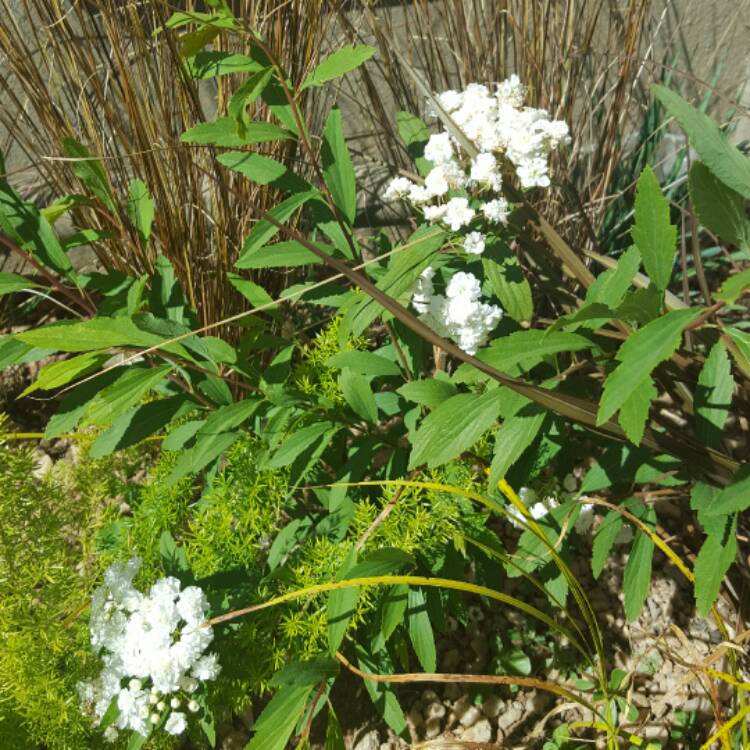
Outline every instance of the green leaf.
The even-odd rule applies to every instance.
[[[407,723],[399,702],[398,698],[393,690],[388,684],[365,679],[363,681],[366,689],[376,709],[388,725],[397,735],[401,735],[407,728]],[[394,674],[394,668],[386,649],[381,650],[375,654],[371,654],[365,651],[361,646],[357,645],[356,650],[360,669],[371,674]]]
[[[110,423],[146,396],[151,389],[166,379],[166,375],[172,370],[172,365],[163,365],[155,367],[144,365],[133,365],[125,368],[119,378],[111,385],[101,391],[91,405],[84,421],[84,425],[101,425]]]
[[[363,375],[345,366],[341,372],[339,379],[339,384],[345,399],[354,412],[363,419],[374,424],[378,422],[378,411],[374,396],[367,380]]]
[[[84,186],[90,190],[112,214],[118,213],[110,185],[108,176],[103,164],[99,159],[93,158],[88,148],[73,138],[68,137],[62,140],[63,148],[67,156],[76,159],[73,168],[75,174]]]
[[[547,412],[541,407],[529,403],[516,414],[504,420],[502,424],[495,434],[495,448],[488,481],[489,488],[495,488],[500,480],[504,478],[507,472],[533,442],[541,430]]]
[[[457,394],[457,389],[452,383],[446,380],[430,378],[409,382],[397,389],[398,393],[408,400],[424,406],[432,408],[436,407],[444,401]]]
[[[186,58],[192,57],[201,51],[207,45],[213,41],[220,33],[220,29],[210,26],[199,26],[195,30],[186,33],[181,36],[179,40],[179,52],[181,57]]]
[[[675,226],[670,223],[669,204],[662,192],[652,168],[648,165],[643,171],[638,181],[635,202],[635,223],[632,229],[632,237],[640,253],[645,270],[656,287],[660,290],[666,289],[671,276],[676,249],[677,232]]]
[[[549,356],[563,352],[575,352],[592,346],[591,341],[580,334],[531,329],[516,332],[508,336],[499,337],[488,347],[480,350],[477,354],[478,358],[504,372],[510,372],[516,365],[529,370]]]
[[[620,348],[616,358],[621,362],[608,376],[604,384],[604,389],[597,416],[597,424],[605,422],[624,404],[659,363],[671,357],[681,342],[683,329],[700,315],[700,309],[681,309],[671,311],[647,324],[630,335]]]
[[[723,240],[746,250],[750,249],[750,222],[745,211],[743,197],[720,181],[702,162],[696,161],[691,167],[689,175],[690,197],[699,219],[704,226]]]
[[[235,265],[238,269],[247,267],[244,263],[247,256],[255,253],[279,232],[278,228],[270,222],[264,219],[257,222],[244,242],[241,256]],[[294,194],[270,210],[269,215],[281,224],[285,223],[296,211],[308,201],[319,197],[318,190],[312,190],[307,192]]]
[[[732,305],[750,286],[750,267],[738,273],[734,274],[724,281],[719,291],[714,294],[715,299],[727,302]]]
[[[323,750],[346,750],[344,737],[340,723],[332,707],[329,702],[328,711],[328,720],[324,745]]]
[[[111,357],[108,353],[93,351],[65,360],[52,363],[44,366],[40,371],[35,381],[20,394],[19,398],[27,395],[37,390],[51,390],[67,384],[74,380],[99,368]]]
[[[263,287],[247,279],[245,279],[236,274],[228,273],[227,278],[234,288],[238,290],[254,307],[270,306],[266,308],[269,311],[276,308],[278,306],[273,304],[273,299]]]
[[[284,440],[280,447],[267,463],[267,468],[274,469],[289,465],[301,454],[321,438],[333,426],[331,422],[317,422],[302,428]]]
[[[61,244],[64,251],[68,253],[71,249],[85,245],[91,244],[105,240],[115,239],[116,235],[114,233],[102,230],[92,229],[85,229],[67,236],[61,240]]]
[[[348,568],[343,578],[361,578],[381,576],[400,570],[406,565],[414,564],[414,558],[402,550],[391,547],[384,547],[371,552],[366,559]]]
[[[648,419],[651,402],[657,398],[658,393],[654,383],[650,376],[647,376],[633,391],[620,408],[619,417],[619,422],[630,442],[637,446],[640,444]]]
[[[274,70],[273,67],[264,67],[251,75],[232,95],[227,109],[228,113],[240,126],[240,130],[249,122],[246,111],[246,107],[254,103],[258,97],[262,94],[273,75]]]
[[[33,350],[31,346],[20,341],[10,335],[0,336],[0,371],[14,364],[17,364],[26,355]]]
[[[296,661],[288,664],[270,678],[268,683],[270,687],[275,688],[287,685],[308,686],[313,687],[336,676],[339,671],[339,663],[328,657],[322,656],[303,661]]]
[[[4,178],[0,174],[0,230],[13,239],[45,265],[63,274],[67,274],[72,271],[72,266],[50,224],[34,205],[21,199]]]
[[[30,345],[52,350],[66,352],[81,352],[108,348],[129,346],[136,347],[149,347],[162,342],[163,338],[146,332],[138,328],[130,319],[122,317],[116,318],[99,317],[88,320],[72,322],[65,321],[29,330],[16,334],[16,338]]]
[[[165,480],[165,486],[168,488],[173,486],[185,476],[199,472],[229,448],[242,434],[238,431],[197,436],[195,445],[181,454],[172,471]]]
[[[249,72],[255,73],[263,68],[261,64],[252,58],[242,54],[223,51],[203,51],[186,60],[185,64],[189,75],[195,79],[207,79],[229,74]]]
[[[76,194],[71,194],[59,199],[40,211],[41,215],[52,225],[60,218],[73,208],[84,206],[90,206],[92,202],[88,196]]]
[[[707,517],[718,516],[725,516],[746,510],[750,505],[750,464],[742,464],[733,478],[733,482],[712,497],[710,502],[706,506],[703,512]]]
[[[501,409],[501,397],[499,391],[491,390],[480,396],[472,393],[459,394],[443,402],[425,418],[414,436],[409,468],[411,469],[425,463],[432,468],[446,463],[474,445],[477,441],[494,423]]]
[[[641,611],[649,590],[654,549],[654,544],[650,537],[640,530],[636,528],[634,541],[624,571],[623,578],[624,608],[627,619],[631,622],[637,619]],[[633,507],[633,514],[653,530],[656,524],[656,515],[653,507],[640,503],[638,507]]]
[[[531,288],[516,257],[508,251],[500,264],[488,256],[482,259],[482,264],[486,277],[489,281],[493,291],[500,301],[506,313],[516,321],[526,321],[531,319],[533,315],[533,304]]]
[[[698,383],[694,396],[694,402],[696,425],[696,435],[703,444],[715,448],[719,446],[723,428],[730,411],[734,386],[730,360],[727,351],[721,342],[717,342],[712,348],[699,376]]]
[[[139,443],[168,425],[189,402],[185,396],[180,395],[155,401],[134,408],[126,412],[113,421],[112,426],[98,437],[89,450],[90,457],[97,459]]]
[[[706,617],[709,613],[718,595],[725,576],[735,559],[737,552],[737,519],[736,515],[725,520],[719,533],[709,533],[700,549],[694,564],[695,583],[694,587],[697,610],[701,616]]]
[[[382,604],[381,615],[381,630],[384,640],[388,640],[395,630],[398,625],[403,621],[406,611],[408,602],[409,588],[406,584],[400,584],[388,588]]]
[[[29,280],[17,274],[5,272],[0,272],[0,296],[27,289],[40,287],[40,285]]]
[[[375,376],[399,376],[402,372],[396,363],[372,352],[352,350],[339,352],[328,359],[325,364],[329,367],[341,369],[348,368],[363,375]]]
[[[142,245],[146,245],[150,236],[155,210],[154,202],[150,195],[147,185],[143,181],[136,179],[131,182],[129,188],[127,210],[130,221],[136,229],[140,238]]]
[[[347,220],[350,226],[354,223],[356,211],[356,181],[354,169],[346,144],[343,131],[341,111],[337,108],[332,108],[329,114],[323,134],[323,142],[321,152],[321,159],[323,175],[337,208]]]
[[[588,289],[586,295],[586,304],[602,303],[613,309],[618,307],[631,284],[640,265],[641,259],[640,253],[637,247],[632,246],[620,256],[616,267],[605,271],[597,277]]]
[[[669,112],[680,124],[685,131],[691,144],[709,169],[726,185],[750,200],[750,161],[734,146],[729,142],[716,123],[709,117],[692,106],[679,95],[660,85],[653,85],[653,92]]]
[[[434,635],[427,610],[427,603],[423,591],[419,588],[409,588],[408,595],[408,609],[407,613],[408,629],[411,642],[418,659],[424,671],[429,672],[435,672],[437,667],[436,650]]]
[[[183,133],[180,138],[182,142],[200,145],[210,145],[228,148],[237,148],[250,145],[288,139],[293,137],[288,131],[272,123],[258,122],[253,122],[246,125],[243,134],[239,134],[234,120],[229,117],[220,117],[214,121],[198,124]]]
[[[206,420],[204,424],[199,431],[199,436],[213,435],[229,431],[241,426],[244,422],[252,416],[262,402],[260,398],[248,398],[216,409]]]
[[[359,593],[359,586],[355,586],[348,588],[333,590],[328,595],[326,611],[329,651],[331,655],[335,655],[342,642],[350,620],[356,609]],[[357,550],[352,546],[338,572],[335,580],[339,581],[345,579],[349,571],[353,568],[356,561]]]
[[[396,120],[399,134],[406,146],[410,157],[414,162],[419,175],[426,176],[434,165],[424,157],[424,149],[431,134],[429,127],[418,117],[408,112],[401,111],[396,114]]]
[[[254,726],[255,733],[244,750],[284,750],[293,734],[298,723],[304,714],[308,699],[314,688],[310,685],[284,685],[273,697],[259,716]]]
[[[217,161],[226,167],[241,174],[253,182],[260,185],[269,185],[282,191],[294,193],[313,190],[308,182],[291,171],[284,165],[272,158],[259,154],[240,151],[231,151],[217,156]]]
[[[413,286],[421,272],[429,265],[432,258],[438,252],[446,237],[446,233],[434,227],[422,227],[417,229],[403,245],[409,248],[393,255],[387,271],[377,283],[377,287],[386,294],[404,303],[408,302]],[[350,335],[360,335],[382,312],[380,305],[371,297],[363,297],[345,315],[340,330],[343,341]]]
[[[242,269],[270,268],[281,267],[293,267],[321,263],[320,259],[308,249],[296,241],[292,240],[263,246],[246,253],[236,262],[235,267]],[[329,254],[332,248],[316,243],[316,245]]]
[[[300,91],[313,87],[318,87],[329,81],[342,76],[358,67],[372,56],[375,52],[375,48],[365,45],[349,45],[343,47],[332,54],[316,67],[306,78],[300,87]]]
[[[613,546],[623,524],[623,516],[615,510],[611,510],[605,517],[598,529],[594,538],[592,548],[592,556],[591,565],[594,578],[598,579],[602,571]]]
[[[731,352],[741,370],[748,376],[750,376],[750,334],[737,328],[727,326],[724,332],[728,334],[736,348],[729,347]]]
[[[503,651],[496,657],[496,664],[499,674],[529,676],[532,672],[532,664],[530,658],[521,648],[514,647]]]
[[[205,424],[205,420],[191,420],[174,428],[164,440],[162,443],[162,450],[174,451],[182,449],[189,440],[194,437],[200,428]]]
[[[133,731],[130,736],[127,747],[127,750],[141,750],[146,741],[149,737],[144,736],[137,732]]]

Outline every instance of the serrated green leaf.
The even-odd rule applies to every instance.
[[[677,236],[676,227],[670,223],[669,204],[662,192],[657,179],[651,167],[647,166],[642,172],[637,184],[635,203],[635,223],[632,229],[632,237],[639,251],[647,274],[657,288],[662,291],[667,288],[671,276],[676,250],[676,242]]]
[[[204,51],[196,54],[185,61],[187,71],[192,78],[202,80],[229,74],[242,73],[254,73],[264,68],[261,64],[252,58],[242,54],[223,51]]]
[[[746,290],[750,289],[750,267],[738,273],[734,274],[724,281],[719,291],[714,294],[715,299],[727,302],[732,305]]]
[[[719,533],[709,533],[704,542],[696,558],[694,566],[695,584],[694,584],[696,607],[701,616],[706,617],[709,613],[718,595],[725,576],[734,561],[737,551],[737,519],[736,515],[725,520]]]
[[[327,422],[317,422],[302,428],[291,435],[284,441],[276,452],[267,463],[267,468],[274,469],[289,465],[301,454],[320,439],[333,425]]]
[[[269,305],[266,308],[267,312],[274,309],[278,306],[273,303],[273,299],[263,287],[247,279],[245,279],[236,274],[228,273],[227,278],[234,288],[238,291],[251,303],[254,308]]]
[[[257,222],[244,242],[241,256],[235,265],[238,269],[247,267],[244,262],[248,256],[252,256],[279,232],[278,227],[264,219]],[[301,207],[308,201],[320,197],[317,189],[307,192],[294,194],[276,206],[267,213],[282,225]]]
[[[703,512],[707,517],[718,516],[724,516],[743,511],[750,507],[750,464],[742,464],[734,476],[732,483],[711,497],[710,502],[706,504]]]
[[[166,399],[162,399],[138,406],[126,412],[116,419],[110,428],[102,433],[94,442],[89,450],[90,457],[97,459],[139,443],[165,427],[190,403],[185,396],[179,395]]]
[[[402,372],[396,363],[372,352],[352,350],[338,352],[326,361],[326,366],[340,369],[347,368],[363,375],[376,376],[399,376]]]
[[[410,157],[414,162],[418,172],[422,176],[426,176],[434,165],[424,157],[424,148],[431,135],[429,127],[418,117],[408,112],[401,111],[396,114],[396,121],[399,134],[406,146]]]
[[[0,296],[20,291],[24,289],[39,288],[40,285],[29,280],[22,276],[12,273],[4,272],[0,272]]]
[[[349,405],[356,414],[370,423],[378,423],[378,411],[374,396],[367,380],[364,376],[348,367],[344,367],[341,372],[339,379],[339,384],[343,395]]]
[[[407,619],[409,636],[416,655],[425,672],[435,672],[437,664],[435,642],[434,635],[427,610],[427,603],[423,591],[418,588],[409,588],[408,595],[408,604]]]
[[[619,422],[630,442],[637,446],[640,444],[648,419],[651,402],[657,398],[658,393],[654,383],[650,376],[647,376],[633,391],[621,406],[619,413]]]
[[[516,321],[526,321],[531,319],[533,315],[533,302],[531,288],[515,256],[508,252],[500,263],[489,257],[482,258],[482,263],[486,278],[488,279],[494,293],[498,297],[505,312]]]
[[[234,265],[240,269],[291,267],[321,263],[321,259],[305,247],[296,241],[290,240],[260,247],[244,254]],[[332,247],[316,243],[327,254],[331,253]]]
[[[162,443],[162,450],[174,451],[182,449],[189,440],[194,437],[201,427],[205,424],[205,420],[191,420],[174,428],[164,440]]]
[[[255,733],[244,750],[284,750],[305,710],[308,699],[314,688],[310,685],[284,685],[273,697],[261,713],[256,722],[254,727]]]
[[[650,537],[640,530],[636,528],[634,541],[624,570],[623,577],[624,608],[627,619],[631,622],[637,619],[643,607],[650,585],[654,545]],[[632,507],[632,513],[653,530],[656,524],[656,515],[653,508],[640,502],[638,506]]]
[[[683,329],[700,315],[700,309],[683,309],[671,311],[642,327],[629,336],[619,349],[617,356],[620,363],[607,377],[597,416],[597,423],[601,424],[609,419],[627,400],[659,363],[671,357],[681,342]]]
[[[80,377],[100,368],[111,356],[107,353],[95,351],[79,355],[69,359],[48,364],[41,369],[35,381],[20,394],[19,398],[27,395],[37,390],[51,390],[67,384]]]
[[[660,85],[654,85],[652,88],[655,95],[668,111],[680,124],[685,131],[692,146],[698,153],[701,159],[720,181],[746,198],[750,199],[750,160],[731,144],[712,119],[689,104],[678,94]]]
[[[482,395],[470,394],[459,394],[443,402],[425,418],[414,436],[409,465],[410,469],[426,463],[431,469],[455,458],[474,445],[477,441],[494,423],[500,413],[501,405],[498,390],[491,390]]]
[[[155,211],[154,201],[151,197],[147,185],[142,181],[137,179],[130,182],[127,207],[128,216],[131,222],[136,229],[143,245],[146,245],[150,237]]]
[[[495,488],[500,480],[504,478],[507,472],[533,442],[539,433],[544,423],[547,412],[542,408],[530,403],[516,414],[505,419],[495,434],[494,452],[487,485],[491,488]]]
[[[197,124],[182,134],[180,140],[185,143],[200,145],[209,145],[227,148],[238,148],[250,145],[288,139],[294,137],[288,131],[272,123],[254,122],[247,124],[242,135],[239,134],[235,121],[229,117],[220,117],[214,121]]]
[[[101,425],[110,423],[144,398],[153,387],[165,380],[166,376],[172,369],[172,365],[163,365],[155,367],[144,365],[132,365],[124,369],[119,378],[111,385],[101,391],[91,405],[84,421],[85,425]]]
[[[349,45],[343,47],[335,52],[318,65],[306,78],[300,88],[301,91],[311,87],[318,87],[329,81],[342,76],[358,67],[375,54],[375,48],[365,45]]]
[[[457,394],[457,389],[452,383],[446,380],[430,378],[409,382],[397,389],[398,393],[408,400],[424,406],[432,408],[436,407],[444,401]]]
[[[731,408],[734,383],[729,356],[723,344],[719,341],[713,347],[700,373],[694,397],[696,428],[696,435],[703,444],[714,448],[718,447],[724,425]]]
[[[712,173],[704,163],[697,161],[691,166],[689,177],[690,197],[701,224],[727,243],[735,245],[746,250],[750,250],[750,222],[745,211],[743,197],[738,193],[727,186]]]
[[[305,180],[274,159],[260,154],[243,151],[232,151],[218,155],[217,159],[222,165],[241,174],[256,184],[269,185],[283,191],[296,193],[312,190],[311,185]]]
[[[343,640],[350,620],[355,611],[359,595],[359,586],[331,591],[328,596],[326,610],[329,651],[331,655],[335,655]],[[356,562],[357,551],[355,547],[352,547],[338,571],[336,577],[337,581],[345,579],[348,573],[354,566]]]
[[[356,181],[354,169],[344,136],[341,112],[338,108],[332,108],[329,114],[323,134],[323,142],[321,150],[321,161],[323,176],[332,196],[334,203],[351,227],[354,222],[356,211]]]
[[[599,527],[593,540],[591,565],[594,578],[598,579],[602,571],[613,546],[623,524],[623,517],[619,512],[612,510],[607,514]]]
[[[620,305],[638,270],[641,260],[641,256],[637,247],[632,246],[619,257],[616,267],[605,271],[597,277],[588,289],[586,295],[586,304],[602,303],[613,309]]]
[[[404,619],[408,603],[409,587],[404,584],[401,584],[390,587],[387,591],[382,602],[381,617],[381,630],[384,640],[388,640],[397,627]]]
[[[165,481],[165,487],[172,487],[181,479],[190,474],[194,474],[200,471],[226,451],[242,434],[238,431],[197,436],[195,445],[182,453]]]

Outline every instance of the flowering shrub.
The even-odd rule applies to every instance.
[[[327,710],[330,737],[340,736],[331,690],[342,668],[356,672],[391,728],[402,735],[408,726],[392,683],[413,679],[410,660],[430,674],[438,668],[435,631],[447,631],[447,615],[466,623],[464,594],[499,601],[544,624],[571,650],[581,682],[578,692],[530,677],[525,683],[584,707],[587,729],[601,730],[610,749],[618,747],[634,708],[620,678],[609,673],[606,645],[584,587],[566,562],[593,525],[594,506],[607,510],[595,527],[590,567],[597,578],[616,543],[631,544],[622,580],[625,616],[637,619],[647,597],[655,549],[663,551],[695,588],[697,610],[715,617],[726,639],[733,637],[713,606],[737,550],[737,518],[747,506],[748,467],[740,451],[720,438],[736,388],[750,373],[748,339],[731,309],[750,284],[747,270],[729,277],[710,299],[691,305],[670,293],[677,241],[668,203],[650,167],[638,177],[631,247],[616,260],[576,251],[529,204],[526,193],[550,185],[549,155],[567,142],[567,126],[525,105],[518,79],[428,97],[429,112],[446,130],[434,133],[412,113],[399,113],[399,128],[419,175],[395,177],[386,196],[410,203],[418,226],[407,239],[356,234],[356,180],[339,109],[331,109],[323,133],[309,133],[298,99],[364,63],[374,51],[363,45],[339,49],[295,83],[265,41],[217,0],[208,14],[176,13],[160,33],[195,27],[181,39],[188,73],[197,79],[247,74],[218,117],[183,133],[184,143],[215,148],[229,185],[240,178],[275,187],[284,197],[272,210],[255,212],[230,281],[249,303],[247,312],[201,329],[168,261],[159,257],[147,275],[76,274],[48,220],[1,181],[3,224],[15,251],[43,268],[48,296],[63,295],[74,319],[41,325],[0,340],[0,357],[5,364],[40,360],[51,352],[74,355],[45,365],[27,392],[60,390],[63,397],[44,434],[94,433],[88,456],[103,457],[155,437],[169,457],[161,485],[166,493],[183,486],[194,492],[156,518],[141,509],[111,525],[112,548],[125,560],[129,529],[148,559],[164,544],[183,578],[157,576],[147,594],[133,587],[135,564],[109,568],[92,602],[89,631],[104,670],[79,688],[86,708],[108,735],[127,727],[138,744],[156,726],[168,738],[189,730],[193,710],[210,744],[221,692],[239,684],[253,695],[272,689],[274,695],[255,723],[248,750],[282,750],[293,735],[304,745],[318,710]],[[701,114],[663,88],[655,91],[689,132],[705,162],[690,169],[691,192],[706,221],[741,244],[746,229],[741,200],[750,196],[747,160]],[[667,489],[684,500],[706,535],[692,571],[662,537],[654,494]],[[225,459],[251,444],[254,481],[240,501],[215,506]],[[103,166],[79,144],[76,173],[89,200],[117,213],[118,199]],[[122,224],[147,249],[156,207],[144,183],[133,181]],[[211,646],[208,616],[234,647],[269,656],[274,674],[250,678]],[[262,153],[262,143],[293,140],[314,168],[313,180]],[[311,274],[273,300],[261,284],[264,272],[307,266]],[[199,49],[221,33],[245,41],[248,54]],[[1,280],[8,293],[27,288],[30,281],[11,275]],[[738,702],[734,719],[715,730],[724,738],[748,711]],[[254,102],[268,103],[273,121],[253,121]],[[486,679],[505,686],[522,677],[511,669]],[[232,546],[235,529],[252,545],[248,552]],[[509,578],[519,579],[520,597],[502,590]],[[745,684],[737,660],[731,663],[733,684]],[[737,211],[717,212],[716,195]],[[637,530],[631,541],[619,532],[625,523]],[[290,227],[302,215],[308,234]],[[321,306],[335,323],[319,324]],[[248,521],[242,500],[258,511]],[[665,419],[663,402],[680,412]],[[271,501],[257,491],[266,479]],[[144,507],[162,498],[143,494]],[[576,481],[555,482],[576,470]],[[311,329],[319,345],[303,340]]]

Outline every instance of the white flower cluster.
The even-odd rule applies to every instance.
[[[447,286],[445,295],[435,294],[433,285],[434,269],[428,267],[419,277],[412,299],[412,303],[422,320],[440,335],[450,337],[465,351],[473,355],[485,342],[488,335],[498,323],[503,313],[500,307],[484,303],[480,300],[481,290],[480,282],[472,273],[458,272],[453,275]]]
[[[481,201],[480,209],[487,223],[504,224],[507,220],[510,208],[506,199],[499,195],[502,189],[502,178],[499,157],[506,159],[514,166],[523,189],[549,186],[548,162],[550,152],[569,140],[567,123],[550,119],[547,111],[523,106],[526,90],[515,75],[498,85],[493,95],[488,87],[480,84],[471,84],[462,92],[446,91],[436,97],[440,104],[479,152],[472,160],[448,132],[433,134],[426,143],[424,155],[434,165],[422,184],[416,184],[404,177],[396,177],[389,185],[384,196],[387,201],[404,199],[421,209],[427,221],[443,223],[455,232],[471,224],[477,213],[466,197],[449,196],[450,191],[460,190]]]
[[[166,577],[157,581],[146,595],[133,587],[132,581],[142,562],[135,557],[124,565],[114,563],[104,574],[105,583],[94,592],[91,605],[90,634],[93,651],[101,656],[104,668],[93,682],[79,683],[78,690],[84,709],[101,722],[114,697],[119,713],[116,721],[105,730],[105,738],[114,742],[120,729],[131,729],[146,737],[150,728],[164,721],[164,730],[177,736],[187,729],[187,714],[179,710],[184,702],[188,711],[197,712],[200,705],[191,697],[202,681],[213,680],[220,670],[216,654],[204,654],[213,638],[212,628],[201,626],[207,618],[208,605],[204,592],[197,586],[183,588],[176,578]]]

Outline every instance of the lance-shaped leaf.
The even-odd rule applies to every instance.
[[[235,121],[230,117],[222,117],[212,122],[200,123],[181,134],[181,141],[198,145],[210,145],[228,148],[237,148],[255,144],[289,139],[293,137],[288,131],[272,123],[260,122],[253,122],[246,125],[243,134],[239,134]]]
[[[672,116],[676,118],[687,134],[691,144],[708,167],[723,183],[750,200],[750,160],[731,144],[715,122],[709,117],[692,106],[678,94],[660,85],[653,85],[653,92]]]
[[[317,66],[307,77],[299,89],[304,90],[311,87],[318,87],[329,81],[342,76],[358,67],[372,56],[375,52],[375,48],[365,45],[348,45],[336,51]]]
[[[117,209],[110,185],[107,173],[100,159],[93,158],[88,148],[73,138],[64,138],[62,143],[66,155],[77,159],[74,163],[74,172],[83,185],[91,191],[112,214],[116,213]]]
[[[321,153],[322,172],[326,183],[330,191],[336,206],[350,225],[354,222],[356,211],[356,181],[354,169],[346,144],[343,131],[341,110],[334,108],[330,111],[324,131]]]
[[[632,230],[632,237],[640,253],[645,270],[657,288],[663,291],[667,287],[671,276],[676,250],[677,229],[670,221],[669,204],[662,192],[653,170],[648,165],[642,172],[637,185],[635,204],[635,223]]]
[[[43,367],[40,371],[35,381],[20,394],[19,398],[27,395],[37,390],[50,390],[60,387],[101,367],[111,356],[107,353],[95,351],[79,355],[66,360],[54,362]]]
[[[5,272],[0,272],[0,296],[12,293],[26,289],[38,288],[40,285],[29,280],[24,277],[17,274]]]
[[[634,541],[625,568],[623,576],[624,607],[627,620],[632,622],[639,616],[649,590],[654,549],[654,543],[651,538],[640,529],[636,529]],[[640,503],[637,507],[633,507],[632,513],[651,529],[655,527],[657,518],[653,507]]]
[[[694,399],[696,426],[696,435],[703,444],[714,448],[718,446],[725,421],[729,415],[734,387],[730,360],[727,351],[721,342],[717,342],[713,347],[700,373]]]
[[[644,326],[629,336],[616,355],[620,363],[609,375],[604,384],[604,389],[597,416],[598,424],[606,422],[630,397],[641,385],[659,363],[669,358],[680,344],[683,329],[700,315],[700,309],[683,309],[669,312]]]
[[[703,616],[707,616],[718,595],[725,576],[734,561],[737,551],[737,515],[723,519],[719,529],[709,532],[696,558],[694,566],[695,581],[694,585],[696,604],[699,613]]]
[[[256,72],[263,69],[261,63],[243,54],[223,51],[202,51],[185,61],[188,74],[195,79],[206,79],[236,73]]]
[[[145,245],[149,239],[155,211],[154,203],[151,197],[147,185],[142,181],[137,179],[130,182],[127,209],[130,220],[137,231],[142,244]]]
[[[640,444],[648,420],[650,404],[658,395],[656,388],[651,377],[647,376],[630,395],[620,408],[619,421],[629,440],[636,446]]]

